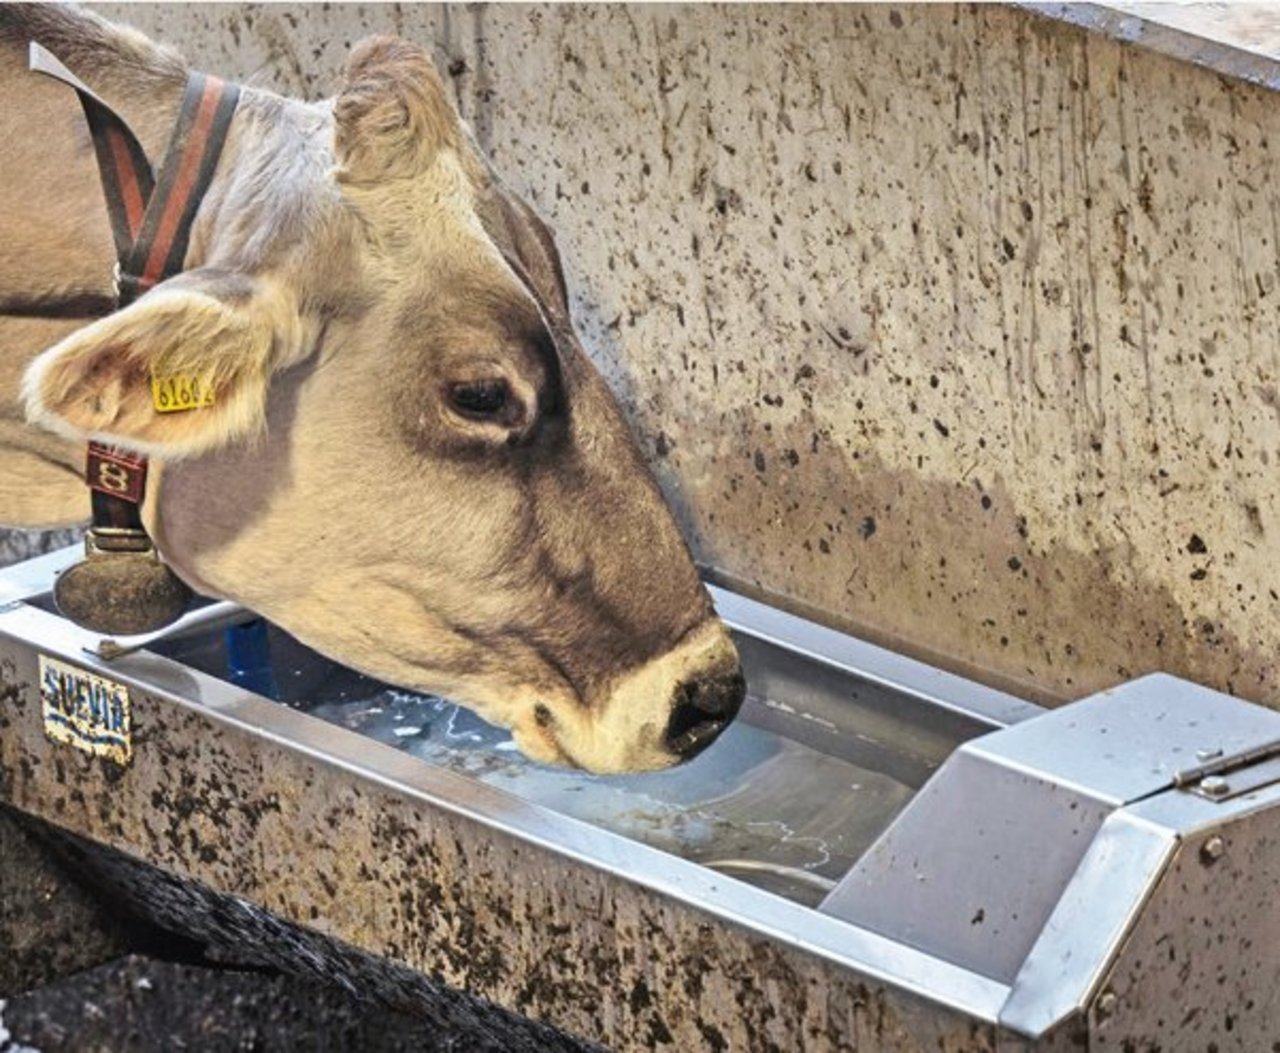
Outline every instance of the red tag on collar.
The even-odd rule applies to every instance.
[[[143,456],[134,454],[96,443],[90,443],[88,450],[86,481],[90,488],[135,504],[141,504],[144,498],[147,473],[147,459]]]

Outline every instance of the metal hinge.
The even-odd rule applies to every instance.
[[[1280,781],[1280,738],[1229,754],[1219,750],[1205,750],[1198,753],[1199,765],[1175,773],[1173,777],[1174,786],[1209,800],[1225,801]]]

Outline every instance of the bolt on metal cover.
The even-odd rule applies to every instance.
[[[1230,789],[1230,785],[1224,777],[1212,775],[1202,779],[1199,785],[1200,789],[1205,793],[1211,796],[1218,797],[1226,795]]]
[[[1219,835],[1213,835],[1204,842],[1200,849],[1200,855],[1203,862],[1208,863],[1214,863],[1225,854],[1226,848],[1224,839]]]

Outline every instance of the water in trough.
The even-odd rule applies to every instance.
[[[571,817],[712,868],[804,904],[815,905],[902,808],[918,788],[885,771],[877,771],[788,735],[784,726],[824,719],[797,709],[792,700],[764,697],[754,691],[740,718],[702,756],[669,771],[625,776],[598,776],[537,764],[518,753],[509,735],[449,701],[391,688],[328,662],[275,628],[270,628],[270,694],[291,707]],[[220,634],[155,647],[187,664],[226,678],[225,642]]]

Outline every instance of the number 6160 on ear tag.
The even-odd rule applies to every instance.
[[[179,374],[175,375],[152,375],[151,384],[154,408],[161,413],[176,412],[199,409],[212,405],[214,401],[214,389],[209,379],[190,374]]]

